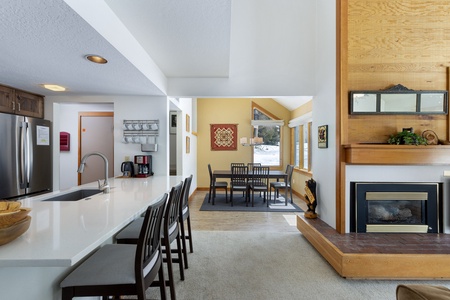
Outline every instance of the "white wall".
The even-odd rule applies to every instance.
[[[317,211],[321,219],[334,228],[336,224],[336,12],[335,1],[323,0],[317,0],[315,12],[316,20],[314,25],[310,24],[310,28],[315,26],[316,30],[315,35],[317,39],[315,43],[316,57],[317,65],[316,63],[315,75],[317,90],[313,99],[312,150],[312,163],[313,177],[317,183],[317,194],[318,202]],[[317,145],[317,130],[320,125],[328,125],[328,148],[324,149],[319,149]]]
[[[153,173],[160,175],[168,175],[169,168],[168,165],[168,157],[167,153],[168,149],[168,120],[167,97],[119,97],[114,103],[115,147],[114,151],[115,163],[115,174],[121,174],[120,169],[121,162],[123,162],[126,155],[133,159],[135,155],[152,155],[153,169]],[[158,119],[160,123],[159,132],[159,137],[157,138],[158,152],[141,152],[140,148],[140,144],[125,144],[120,141],[123,135],[121,127],[124,120],[150,120],[153,119]]]
[[[62,152],[58,151],[60,163],[60,185],[59,189],[65,189],[78,185],[78,175],[77,171],[78,167],[78,146],[79,148],[78,134],[79,118],[78,113],[81,112],[106,111],[114,111],[114,105],[106,103],[104,104],[92,104],[84,103],[80,104],[72,103],[64,103],[60,105],[59,113],[60,121],[58,135],[60,131],[70,132],[70,151],[64,151]]]
[[[114,162],[113,167],[115,176],[121,175],[120,166],[126,155],[132,158],[136,155],[149,154],[153,156],[153,173],[161,175],[168,175],[168,147],[167,143],[168,137],[168,106],[166,97],[134,96],[81,96],[73,97],[67,96],[63,97],[53,96],[48,96],[45,102],[45,117],[53,121],[54,145],[54,163],[53,167],[54,175],[54,189],[58,190],[60,186],[60,170],[70,170],[77,162],[78,157],[62,161],[60,163],[68,166],[60,166],[59,153],[59,132],[61,131],[62,115],[61,109],[64,105],[78,103],[78,105],[89,103],[93,104],[106,103],[111,103],[114,107]],[[126,144],[122,143],[122,135],[123,137],[122,125],[124,119],[131,120],[136,120],[159,119],[160,123],[160,134],[157,140],[158,148],[158,152],[152,152],[144,153],[140,151],[140,144]],[[72,113],[78,115],[78,110]],[[70,114],[70,112],[64,112],[64,114]],[[66,181],[63,186],[67,186]]]
[[[193,179],[191,185],[191,194],[197,186],[197,136],[192,134],[192,124],[196,123],[193,106],[196,102],[195,99],[189,98],[179,98],[179,101],[172,103],[179,109],[177,125],[177,157],[178,155],[177,164],[177,175],[183,176],[184,178],[193,175]],[[189,153],[186,153],[186,137],[189,137],[190,141],[190,149]],[[189,115],[190,119],[190,125],[189,132],[187,131],[186,122],[186,115]]]
[[[288,96],[311,95],[315,94],[315,77],[310,75],[315,74],[314,53],[315,0],[241,0],[232,2],[231,15],[230,52],[230,67],[229,78],[168,78],[168,94],[175,96],[222,97],[259,96]],[[330,0],[326,3],[330,7]]]

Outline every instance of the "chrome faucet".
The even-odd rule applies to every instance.
[[[99,179],[98,182],[98,186],[99,190],[103,191],[103,193],[108,193],[110,192],[110,188],[108,178],[108,161],[106,157],[106,156],[99,152],[93,152],[85,155],[84,155],[82,159],[79,167],[77,171],[79,173],[83,173],[84,171],[85,165],[87,158],[91,156],[91,155],[95,155],[99,156],[104,160],[105,164],[105,179],[103,184],[102,185]]]

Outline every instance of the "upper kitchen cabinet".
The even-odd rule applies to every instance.
[[[21,91],[16,90],[15,93],[16,106],[15,111],[16,114],[32,117],[40,118],[44,118],[44,97],[40,96]]]
[[[40,118],[44,118],[44,98],[41,96],[22,91],[16,90],[12,88],[4,86],[0,86],[0,112],[8,113],[32,117]]]
[[[15,99],[14,98],[14,89],[8,87],[0,86],[0,112],[11,113],[15,113],[14,108]]]

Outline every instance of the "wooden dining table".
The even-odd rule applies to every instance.
[[[287,173],[283,171],[279,170],[270,170],[269,173],[269,179],[276,179],[278,182],[281,178],[286,184],[287,180]],[[217,178],[231,179],[232,174],[231,170],[217,170],[213,171],[213,181],[215,182]],[[286,200],[288,195],[287,188],[285,188],[285,189],[285,194],[284,196]],[[252,172],[248,172],[248,176],[250,177],[252,176]],[[270,198],[270,193],[269,196]]]

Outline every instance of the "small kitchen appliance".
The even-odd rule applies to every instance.
[[[134,177],[134,163],[131,161],[126,161],[122,163],[121,168],[121,172],[123,173],[123,177]]]
[[[153,175],[152,168],[152,156],[150,155],[136,155],[134,159],[134,161],[137,166],[137,172],[136,177],[146,177],[151,176]]]

